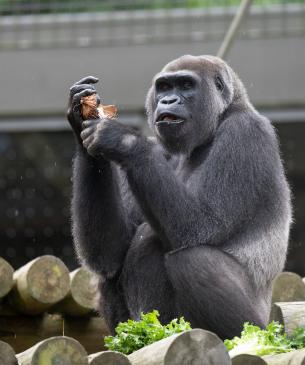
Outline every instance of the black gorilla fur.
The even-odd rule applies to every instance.
[[[225,339],[240,334],[243,322],[248,321],[264,326],[269,314],[272,279],[284,268],[291,217],[290,193],[283,170],[276,135],[269,121],[254,109],[241,82],[231,68],[221,59],[210,56],[184,56],[171,62],[154,78],[146,103],[148,122],[157,136],[154,140],[113,120],[89,120],[82,123],[80,115],[80,97],[96,92],[93,85],[99,80],[90,76],[75,84],[70,90],[70,105],[67,116],[79,142],[74,163],[72,211],[73,217],[73,233],[76,250],[82,262],[101,276],[101,310],[112,331],[118,323],[129,318],[138,319],[141,312],[159,309],[161,321],[165,322],[182,315],[195,327],[207,328]]]

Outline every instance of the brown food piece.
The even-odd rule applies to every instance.
[[[109,118],[111,119],[116,117],[117,115],[117,107],[114,105],[101,105],[97,106],[97,101],[96,94],[95,94],[87,96],[81,98],[82,110],[81,109],[82,117],[85,120],[92,119],[105,118]]]

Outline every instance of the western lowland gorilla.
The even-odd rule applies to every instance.
[[[68,119],[77,138],[77,149],[74,161],[72,210],[73,234],[76,250],[81,262],[101,277],[101,310],[111,330],[120,322],[130,318],[139,319],[140,313],[158,309],[162,323],[182,315],[195,327],[209,329],[225,339],[240,334],[243,322],[248,321],[262,326],[266,324],[269,312],[272,280],[283,268],[285,262],[291,217],[290,193],[283,169],[276,134],[269,120],[258,113],[251,104],[242,83],[232,69],[221,59],[211,56],[193,56],[187,55],[170,62],[154,78],[147,96],[146,106],[149,124],[157,138],[148,138],[138,131],[107,118],[82,121],[80,107],[82,97],[96,93],[94,85],[99,79],[89,76],[71,86]]]

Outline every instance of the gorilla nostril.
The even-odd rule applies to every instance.
[[[166,105],[178,103],[179,102],[179,98],[177,97],[166,97],[162,99],[161,102],[161,103]]]

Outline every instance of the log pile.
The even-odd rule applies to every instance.
[[[46,255],[32,261],[15,271],[10,264],[0,257],[0,365],[43,365],[47,364],[74,365],[169,365],[176,364],[217,365],[305,365],[305,349],[283,354],[260,357],[246,354],[230,359],[223,342],[213,333],[200,329],[196,329],[172,336],[145,347],[127,356],[114,351],[105,351],[103,338],[110,333],[104,321],[95,310],[98,290],[98,278],[83,268],[70,272],[62,261],[54,256]],[[273,282],[272,308],[270,318],[283,324],[288,336],[299,326],[305,327],[305,280],[293,273],[283,272]]]
[[[8,344],[18,353],[25,351],[42,340],[52,337],[65,336],[73,338],[80,342],[89,353],[104,350],[103,339],[109,332],[104,321],[95,310],[95,300],[98,283],[97,277],[83,268],[76,269],[71,274],[63,262],[54,256],[46,255],[35,259],[14,272],[10,264],[0,257],[0,339]]]

